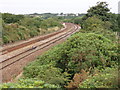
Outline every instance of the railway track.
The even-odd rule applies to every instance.
[[[64,28],[56,32],[46,35],[40,37],[40,38],[27,42],[20,44],[19,45],[10,47],[0,50],[1,53],[2,51],[2,55],[6,54],[13,51],[24,47],[34,43],[38,42],[42,40],[44,40],[55,35],[63,32],[70,28],[69,26],[66,28]]]
[[[32,41],[18,45],[19,46],[7,48],[9,49],[7,52],[0,56],[0,59],[2,59],[0,62],[0,66],[3,66],[1,67],[0,68],[0,70],[2,70],[9,67],[22,59],[23,59],[28,56],[29,56],[34,53],[43,49],[51,45],[52,44],[53,44],[58,41],[67,37],[68,37],[79,30],[80,27],[77,25],[72,24],[68,24],[68,28],[66,28],[63,30],[61,30],[52,34],[49,34],[47,37],[47,35],[45,36]],[[18,53],[16,53],[18,50],[22,50]],[[3,49],[5,50],[1,50],[3,51],[7,50],[7,49]],[[12,52],[16,52],[14,53],[16,54],[12,54]],[[21,45],[23,46],[21,47],[20,45]],[[34,44],[34,48],[33,46]]]

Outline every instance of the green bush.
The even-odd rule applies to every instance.
[[[88,31],[97,30],[99,28],[103,28],[104,22],[97,17],[95,16],[91,17],[90,17],[84,21],[82,27],[83,25],[83,29]]]
[[[49,18],[41,22],[41,28],[46,29],[52,27],[56,27],[57,26],[61,28],[63,26],[61,25],[59,20],[55,18]]]
[[[74,72],[78,72],[82,69],[89,69],[90,67],[93,68],[99,66],[103,66],[103,67],[112,65],[113,63],[114,65],[114,60],[116,63],[117,53],[117,48],[118,48],[116,44],[112,43],[112,41],[108,39],[101,35],[92,33],[78,33],[74,35],[65,42],[63,46],[61,46],[58,52],[56,51],[57,52],[59,57],[61,57],[61,58],[57,60],[55,59],[57,62],[59,64],[55,66],[60,66],[60,68],[66,69],[71,72],[71,71]]]
[[[104,23],[101,19],[100,20],[98,16],[92,16],[94,17],[90,17],[83,22],[82,24],[83,30],[80,30],[80,32],[89,33],[101,34],[105,37],[113,41],[114,42],[118,41],[116,40],[116,36],[112,30],[111,27],[112,26],[111,22],[107,21],[104,21]]]
[[[79,87],[80,88],[118,88],[118,83],[119,85],[118,81],[118,77],[119,79],[118,74],[118,68],[106,68],[103,70],[99,71],[99,73],[98,73],[93,76],[92,75],[87,78],[89,79],[87,79],[80,84]]]
[[[32,29],[29,33],[31,38],[32,37],[39,35],[38,31],[33,29],[33,31]]]
[[[31,27],[35,27],[40,28],[41,21],[38,19],[38,20],[35,18],[26,17],[17,23],[19,23],[19,24],[26,27],[30,29]]]
[[[52,84],[48,84],[43,81],[35,79],[20,79],[18,82],[14,83],[4,83],[0,85],[0,88],[60,88],[60,86],[57,86]]]
[[[45,81],[47,83],[58,85],[64,85],[66,81],[67,81],[69,80],[65,77],[67,77],[67,73],[61,73],[61,69],[59,68],[57,68],[50,64],[44,65],[38,65],[34,64],[36,65],[31,64],[29,65],[28,66],[24,68],[24,73],[23,73],[25,77],[30,78],[37,78],[37,79]]]
[[[92,16],[94,17],[90,17],[83,21],[82,25],[83,29],[85,29],[87,31],[99,31],[100,29],[104,29],[104,31],[108,30],[109,32],[110,30],[113,31],[111,30],[112,24],[110,21],[103,21],[97,16]]]
[[[16,15],[8,13],[3,13],[2,15],[2,19],[3,19],[5,23],[15,23],[19,21],[24,18],[24,15]]]
[[[3,36],[2,40],[3,38],[3,43],[6,43],[4,44],[9,43],[9,40],[7,36]]]

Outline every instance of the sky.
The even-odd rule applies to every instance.
[[[95,6],[98,1],[106,1],[109,5],[109,9],[110,7],[111,12],[116,13],[118,13],[118,3],[120,0],[0,0],[0,12],[5,13],[9,12],[7,13],[19,14],[24,14],[39,13],[62,13],[60,12],[65,13],[86,13],[89,8],[93,6]]]

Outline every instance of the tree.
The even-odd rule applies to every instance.
[[[77,17],[73,19],[74,23],[76,24],[80,24],[82,20],[82,17]]]
[[[24,15],[16,15],[8,13],[3,13],[2,15],[2,19],[3,19],[5,23],[15,23],[24,18]]]
[[[86,18],[91,17],[95,15],[100,17],[103,21],[108,21],[109,19],[109,15],[108,14],[110,10],[108,7],[108,4],[105,2],[97,2],[97,5],[92,7],[90,9],[89,8],[87,12],[89,12],[86,14]]]
[[[63,13],[60,13],[60,15],[63,15]]]
[[[104,22],[97,17],[95,16],[91,17],[88,18],[84,21],[82,27],[83,25],[83,29],[88,30],[86,31],[98,30],[98,28],[103,28],[103,26]]]

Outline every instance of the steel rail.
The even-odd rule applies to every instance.
[[[56,42],[72,34],[78,30],[78,26],[76,25],[76,29],[75,29],[75,25],[74,25],[74,29],[72,28],[74,30],[67,32],[61,35],[61,36],[59,36],[52,39],[53,40],[48,41],[37,46],[37,47],[41,47],[41,48],[38,49],[32,52],[31,52],[28,54],[6,65],[1,68],[0,68],[0,70],[4,69],[5,68],[13,64],[16,62],[38,51],[44,49],[46,47],[50,46],[51,44],[53,44],[54,42]],[[1,62],[0,63],[3,63],[5,62],[12,59],[11,59],[19,56],[32,50],[27,50],[17,55],[10,58],[9,58]],[[43,46],[42,48],[41,46]],[[74,29],[75,29],[75,30]],[[44,45],[44,46],[43,45]]]

